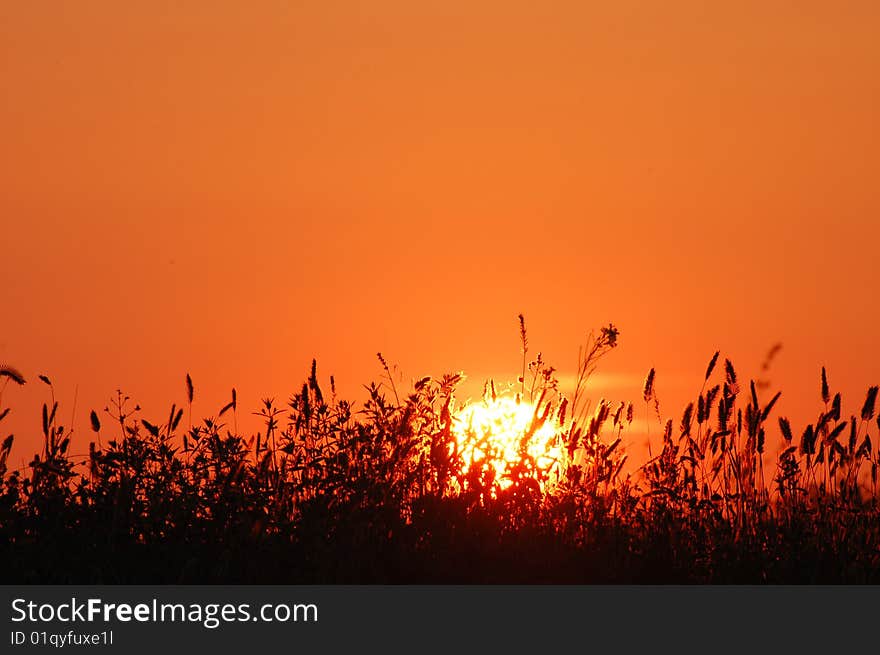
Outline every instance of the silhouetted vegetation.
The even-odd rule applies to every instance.
[[[51,398],[42,408],[42,447],[25,470],[8,470],[11,435],[0,446],[0,548],[5,583],[453,583],[875,583],[880,581],[880,524],[877,500],[878,457],[869,434],[880,422],[876,416],[877,386],[869,389],[860,413],[846,418],[822,368],[820,379],[821,404],[817,421],[796,432],[786,418],[771,418],[779,393],[763,401],[761,384],[739,382],[733,363],[714,353],[695,401],[653,436],[652,457],[637,469],[627,470],[623,439],[637,415],[661,419],[652,369],[638,403],[587,402],[585,384],[599,360],[617,344],[617,328],[606,326],[581,350],[576,391],[570,400],[560,394],[553,370],[538,357],[529,362],[525,324],[520,316],[523,374],[506,394],[534,409],[515,456],[500,463],[489,434],[462,425],[454,401],[460,374],[418,380],[407,392],[397,388],[382,356],[385,381],[367,387],[367,400],[359,407],[337,397],[335,385],[321,386],[314,362],[306,381],[283,405],[267,398],[257,410],[265,428],[250,437],[239,434],[237,393],[214,415],[193,424],[194,381],[186,375],[186,403],[155,423],[145,419],[132,400],[119,391],[104,411],[89,414],[93,436],[86,456],[71,456],[71,430],[60,425],[50,379],[40,376]],[[552,424],[551,459],[535,457],[527,441]],[[0,388],[26,381],[16,369],[0,366]],[[486,402],[495,402],[501,394],[491,382],[486,385]],[[776,455],[766,452],[770,435],[784,445]],[[0,422],[10,412],[0,405]]]

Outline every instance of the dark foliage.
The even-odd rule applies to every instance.
[[[556,420],[563,457],[550,471],[537,467],[526,451],[500,471],[488,459],[466,461],[454,428],[453,394],[461,376],[419,380],[406,398],[374,384],[360,410],[320,388],[316,369],[283,407],[266,398],[258,411],[266,429],[248,438],[237,433],[237,396],[214,417],[181,426],[182,410],[173,406],[165,422],[147,421],[120,391],[105,411],[104,426],[95,411],[89,415],[95,439],[84,459],[70,455],[70,431],[57,424],[57,402],[45,405],[42,420],[43,448],[24,471],[8,471],[11,436],[0,445],[0,550],[5,583],[880,583],[880,532],[876,488],[878,458],[871,441],[877,388],[872,386],[859,415],[841,420],[839,399],[797,438],[786,418],[778,420],[782,447],[774,457],[766,454],[771,412],[779,394],[763,403],[754,384],[739,387],[732,364],[726,359],[718,385],[710,384],[718,353],[710,361],[700,397],[653,439],[660,449],[645,465],[627,474],[621,436],[633,421],[633,405],[600,402],[588,413],[581,394],[571,405],[558,394],[552,372],[539,358],[524,368],[517,388],[535,401],[535,421]],[[617,331],[611,325],[582,352],[581,371],[591,371],[597,357],[616,345]],[[823,369],[820,392],[826,408],[831,395]],[[657,381],[652,369],[644,395],[655,396]],[[193,382],[186,376],[187,405],[193,405]]]

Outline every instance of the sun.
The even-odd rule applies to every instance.
[[[531,474],[542,484],[558,468],[562,460],[563,450],[560,434],[561,428],[550,404],[538,405],[511,395],[500,395],[496,397],[484,397],[482,401],[466,405],[456,413],[453,430],[459,453],[463,460],[465,472],[475,466],[490,467],[496,472],[498,486],[503,489],[512,485],[512,474],[518,464],[526,463]]]

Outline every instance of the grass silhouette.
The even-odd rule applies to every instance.
[[[796,432],[787,419],[771,417],[780,393],[762,404],[755,381],[741,384],[731,361],[712,355],[698,397],[653,437],[652,454],[644,465],[627,473],[623,434],[633,429],[634,404],[587,401],[586,383],[601,358],[617,345],[618,331],[612,324],[591,336],[580,352],[574,396],[562,396],[552,369],[539,356],[529,363],[525,320],[519,315],[523,362],[512,400],[534,409],[513,453],[501,460],[488,432],[461,425],[454,402],[461,374],[421,378],[405,394],[395,386],[386,360],[378,355],[387,381],[370,384],[361,408],[337,396],[332,376],[328,394],[321,388],[315,361],[303,386],[282,406],[267,397],[256,411],[264,428],[252,436],[239,435],[237,394],[214,415],[193,423],[194,381],[186,375],[187,408],[173,406],[163,422],[149,422],[130,398],[118,391],[102,414],[89,413],[94,439],[85,458],[70,455],[71,430],[59,425],[55,395],[42,409],[42,449],[24,470],[8,471],[12,435],[0,445],[0,549],[5,583],[875,583],[880,581],[880,524],[877,499],[878,456],[869,434],[877,425],[877,386],[869,389],[859,415],[842,416],[840,394],[832,394],[824,367],[820,375],[821,407],[817,421]],[[651,369],[643,387],[644,410],[662,416]],[[530,439],[551,429],[553,460],[536,458]],[[27,382],[15,368],[0,366],[0,388]],[[770,435],[784,443],[777,456],[765,452]],[[503,397],[490,380],[485,389],[486,403]],[[0,422],[10,413],[0,405]]]

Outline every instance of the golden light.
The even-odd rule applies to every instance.
[[[495,470],[499,487],[503,489],[512,485],[511,475],[518,465],[525,463],[538,481],[543,482],[557,469],[562,459],[563,449],[558,418],[549,405],[545,404],[539,407],[532,403],[509,395],[502,395],[494,398],[490,396],[477,403],[468,404],[458,411],[453,426],[453,431],[466,471],[475,465],[484,467],[490,466]]]

